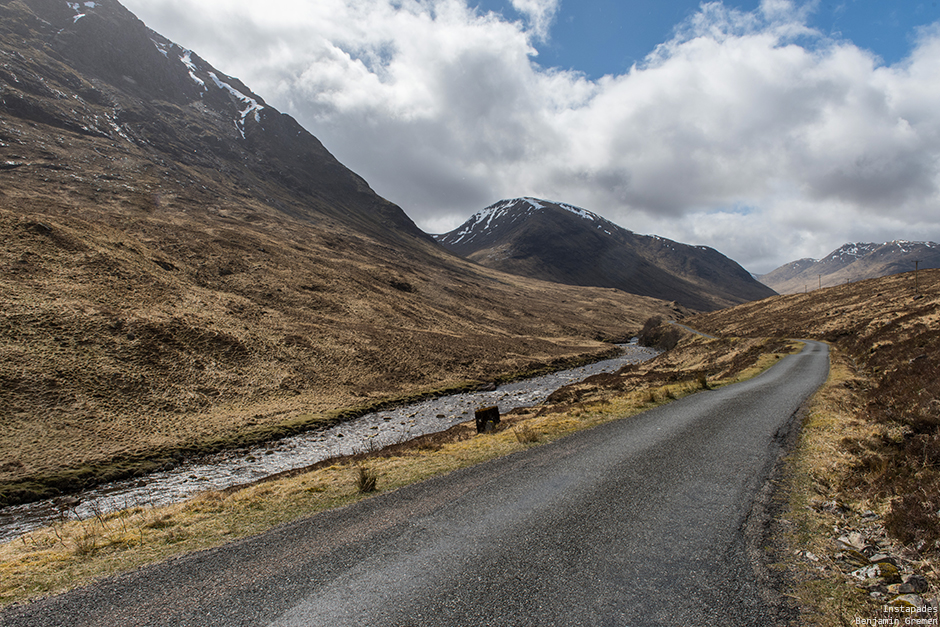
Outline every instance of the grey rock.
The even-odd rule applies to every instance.
[[[922,575],[916,574],[904,575],[903,580],[902,587],[907,589],[903,591],[906,593],[922,594],[928,591],[929,585],[927,580]]]
[[[912,607],[917,608],[924,607],[926,604],[922,597],[916,594],[902,594],[889,601],[889,605],[892,605],[906,607]]]

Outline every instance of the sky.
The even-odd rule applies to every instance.
[[[122,0],[147,25],[246,84],[272,106],[293,116],[344,164],[365,178],[376,192],[399,205],[425,232],[440,233],[454,229],[474,213],[501,199],[529,196],[579,205],[633,231],[715,248],[753,272],[763,273],[802,257],[822,258],[845,242],[940,241],[940,8],[937,0],[733,0],[718,3],[683,0],[172,0]]]

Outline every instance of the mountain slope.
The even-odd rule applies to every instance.
[[[913,242],[898,240],[881,244],[873,243],[847,243],[821,260],[803,259],[785,265],[759,277],[760,281],[781,293],[795,293],[872,278],[877,278],[914,270],[916,265],[921,269],[940,268],[940,245],[933,242]]]
[[[362,179],[337,162],[315,138],[242,84],[147,28],[116,1],[0,0],[0,250],[0,503],[138,470],[155,456],[170,464],[181,454],[254,441],[313,425],[332,412],[469,381],[488,379],[610,349],[604,342],[634,334],[649,314],[673,315],[669,304],[606,290],[567,287],[505,275],[455,258],[418,229],[400,208],[376,195]]]
[[[176,184],[159,201],[172,204],[176,194],[185,193],[187,201],[211,204],[218,198],[233,194],[259,200],[295,217],[328,218],[378,236],[402,232],[418,237],[421,233],[400,209],[375,195],[363,180],[336,161],[323,146],[291,118],[274,110],[238,80],[224,75],[193,53],[178,46],[149,29],[115,0],[78,3],[52,0],[0,3],[0,30],[3,34],[2,103],[4,113],[43,126],[31,146],[24,141],[30,134],[5,132],[4,144],[15,148],[6,158],[6,169],[16,168],[19,180],[35,172],[61,169],[63,150],[82,150],[83,155],[69,155],[69,167],[107,170],[110,182],[136,180],[144,173]],[[68,133],[57,137],[41,137],[46,129]],[[108,151],[97,148],[95,140],[107,141]]]
[[[676,301],[683,306],[699,310],[712,310],[773,295],[773,291],[753,279],[742,267],[713,249],[686,245],[658,237],[639,235],[618,226],[591,212],[564,204],[529,198],[521,198],[498,202],[471,217],[467,222],[451,232],[435,237],[445,247],[482,265],[510,273],[573,285],[611,287],[631,293]]]

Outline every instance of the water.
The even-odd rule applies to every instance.
[[[492,391],[467,392],[423,401],[393,409],[375,412],[330,428],[308,432],[250,449],[229,451],[188,461],[171,470],[152,473],[144,477],[110,483],[73,495],[81,501],[77,506],[64,508],[61,499],[52,499],[0,509],[0,542],[8,541],[28,532],[62,519],[63,515],[84,518],[136,506],[156,506],[182,501],[200,492],[247,484],[280,472],[304,467],[329,458],[380,448],[425,434],[439,432],[474,418],[474,409],[497,404],[501,413],[538,404],[559,388],[595,374],[615,372],[625,365],[645,361],[658,354],[655,350],[639,346],[634,342],[622,346],[623,355],[580,367],[503,385]]]

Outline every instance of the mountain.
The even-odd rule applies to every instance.
[[[820,260],[806,258],[786,264],[757,278],[763,283],[783,294],[790,294],[872,278],[877,278],[915,270],[915,265],[921,269],[940,268],[940,245],[933,242],[915,242],[897,240],[886,243],[847,243]]]
[[[316,138],[241,82],[151,30],[116,1],[0,0],[0,333],[0,504],[175,462],[181,455],[259,441],[336,419],[345,411],[400,397],[531,370],[609,351],[608,341],[630,337],[650,315],[676,315],[672,304],[610,290],[577,288],[506,275],[457,258],[416,227],[401,208],[375,194],[363,179],[339,163]]]
[[[28,124],[25,128],[4,128],[5,170],[16,170],[17,179],[26,180],[38,172],[71,171],[73,182],[82,169],[106,183],[100,193],[145,193],[128,187],[144,183],[142,176],[154,179],[148,190],[153,204],[170,203],[181,194],[184,202],[213,206],[228,195],[260,201],[294,217],[332,221],[380,236],[392,233],[422,234],[399,208],[375,195],[365,181],[337,162],[319,142],[290,117],[274,110],[241,82],[218,71],[193,52],[182,48],[148,28],[115,0],[72,2],[56,0],[29,0],[24,2],[0,1],[3,40],[2,97],[3,113]]]
[[[635,294],[674,301],[685,307],[702,311],[708,311],[774,295],[773,291],[757,281],[738,264],[711,248],[683,244],[659,237],[635,234],[589,211],[565,204],[530,198],[519,198],[497,202],[478,213],[454,231],[434,237],[445,247],[484,266],[515,274],[573,285],[609,287]]]

